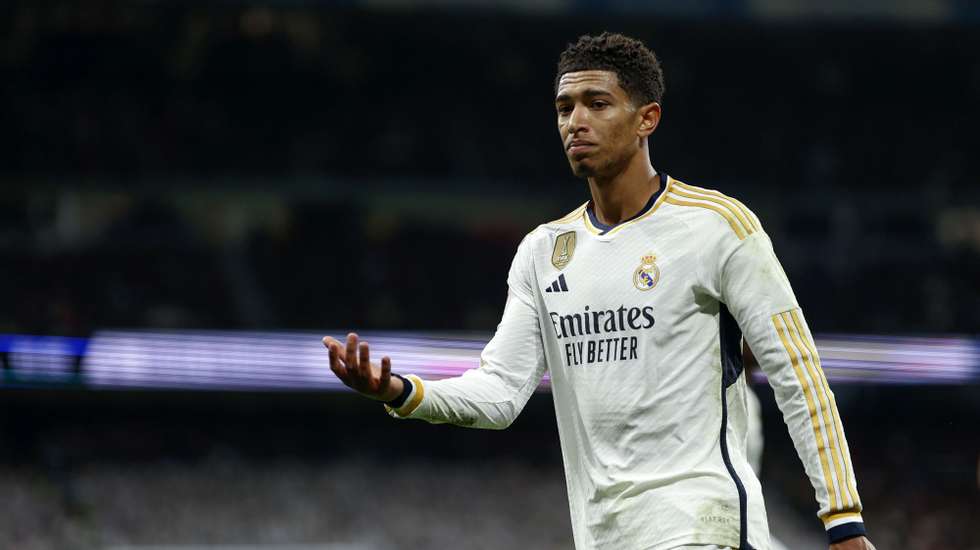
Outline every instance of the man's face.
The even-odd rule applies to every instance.
[[[622,170],[641,145],[638,129],[642,118],[619,83],[616,72],[597,70],[566,73],[560,77],[555,101],[558,118],[558,129],[573,173],[578,177],[611,176]]]

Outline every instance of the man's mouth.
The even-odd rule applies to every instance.
[[[568,144],[567,150],[570,155],[574,155],[586,152],[590,149],[596,147],[594,143],[582,140],[573,140]]]

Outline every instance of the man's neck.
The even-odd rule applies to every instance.
[[[628,220],[640,212],[654,193],[660,189],[660,179],[651,164],[645,150],[641,150],[639,154],[634,156],[624,170],[606,181],[592,176],[588,179],[593,201],[593,208],[598,221],[606,225],[612,226]]]

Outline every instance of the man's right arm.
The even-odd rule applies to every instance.
[[[331,369],[345,384],[371,398],[388,402],[388,411],[394,417],[420,419],[435,423],[448,423],[474,428],[504,429],[512,423],[537,387],[546,369],[540,325],[533,295],[532,270],[527,239],[519,247],[508,277],[509,292],[503,316],[496,333],[482,352],[480,367],[469,371],[458,377],[434,381],[424,381],[416,376],[392,377],[390,359],[384,358],[380,367],[370,364],[366,343],[353,342],[353,349],[366,348],[362,354],[351,353],[351,341],[349,336],[346,354],[341,343],[325,337],[324,344],[330,349]],[[370,365],[349,367],[351,359],[359,365]]]
[[[533,308],[511,293],[508,297],[503,317],[494,336],[482,352],[479,368],[470,370],[458,377],[434,381],[424,381],[414,376],[406,377],[414,387],[402,406],[397,408],[388,407],[389,413],[398,418],[422,419],[434,423],[448,423],[473,428],[502,429],[508,427],[519,414],[537,387],[545,371],[545,365],[537,315]]]

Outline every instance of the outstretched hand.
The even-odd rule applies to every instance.
[[[388,401],[396,399],[401,393],[404,387],[401,379],[391,376],[391,362],[389,356],[382,357],[380,366],[370,362],[369,347],[367,342],[358,342],[358,336],[355,332],[347,335],[346,346],[334,338],[327,336],[321,340],[329,351],[330,367],[333,372],[344,384],[365,396],[375,400]]]
[[[831,545],[829,550],[876,550],[875,548],[867,538],[863,536],[859,536]]]

